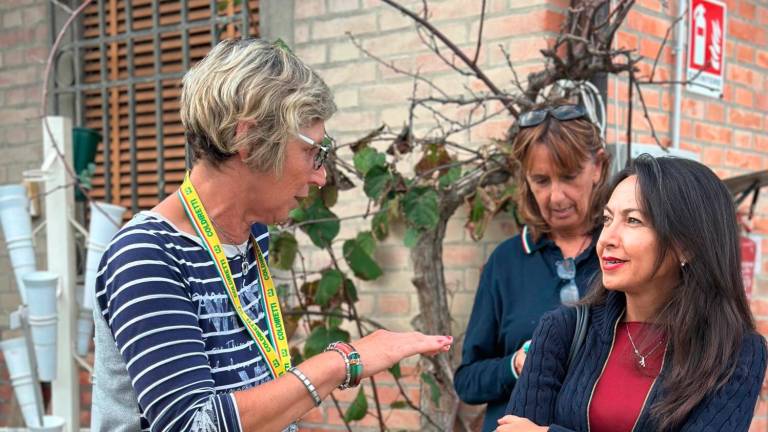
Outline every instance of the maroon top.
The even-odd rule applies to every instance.
[[[594,432],[630,432],[641,412],[648,393],[661,369],[665,346],[664,340],[651,324],[636,322],[622,322],[617,325],[614,346],[608,358],[604,370],[595,387],[594,392],[589,408],[589,420],[590,430]],[[645,368],[640,366],[640,358],[635,353],[628,334],[628,330],[641,355],[645,356]]]

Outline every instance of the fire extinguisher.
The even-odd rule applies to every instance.
[[[701,4],[698,4],[695,8],[693,13],[694,27],[693,54],[693,64],[699,66],[704,66],[706,59],[706,43],[707,29],[705,13],[706,13],[705,7]]]

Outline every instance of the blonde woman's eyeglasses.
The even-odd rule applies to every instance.
[[[317,170],[321,168],[327,158],[329,152],[335,145],[335,140],[326,133],[325,132],[322,140],[319,144],[315,140],[297,132],[297,136],[306,143],[314,147],[318,147],[320,149],[316,154],[313,161],[313,169]]]

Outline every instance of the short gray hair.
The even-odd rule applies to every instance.
[[[217,165],[243,149],[247,150],[246,164],[253,169],[265,172],[271,169],[279,173],[283,165],[287,140],[301,129],[315,122],[328,120],[336,110],[331,91],[322,79],[283,45],[252,38],[225,40],[216,45],[205,57],[184,75],[181,97],[181,119],[185,129],[185,134],[195,159],[201,158]],[[235,137],[237,124],[242,121],[251,123],[246,134]]]

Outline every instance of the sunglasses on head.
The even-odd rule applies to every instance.
[[[583,118],[587,115],[586,110],[580,105],[569,105],[558,105],[560,106],[534,110],[523,113],[519,118],[518,123],[520,128],[524,128],[536,126],[544,122],[549,115],[560,121],[566,121]]]

